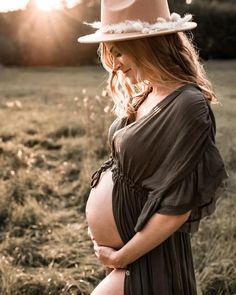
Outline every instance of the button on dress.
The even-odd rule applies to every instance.
[[[193,295],[197,294],[191,247],[190,234],[198,230],[200,219],[214,212],[216,200],[219,196],[218,189],[227,175],[223,161],[215,144],[215,119],[209,103],[199,88],[191,84],[186,84],[170,94],[137,121],[132,122],[126,117],[116,119],[110,126],[108,136],[111,149],[111,157],[94,173],[92,182],[94,186],[98,183],[102,171],[111,168],[113,181],[112,204],[115,221],[122,240],[126,244],[139,230],[140,232],[153,214],[158,213],[168,215],[180,215],[192,210],[190,217],[181,227],[166,240],[151,251],[127,266],[125,274],[124,295]]]

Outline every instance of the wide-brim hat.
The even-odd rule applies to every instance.
[[[191,30],[197,26],[196,22],[192,22],[192,14],[187,14],[183,17],[176,13],[170,13],[167,0],[101,0],[101,22],[85,23],[97,29],[95,33],[79,37],[77,42],[84,43],[96,43],[112,41],[118,41],[135,39],[154,36],[157,35],[169,34],[177,32]]]

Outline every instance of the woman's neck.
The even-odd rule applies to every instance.
[[[164,97],[166,96],[175,90],[184,85],[184,83],[176,82],[177,83],[173,83],[167,86],[163,85],[164,86],[159,86],[153,85],[152,88],[152,95],[158,97]]]
[[[136,120],[140,119],[143,115],[147,114],[150,110],[164,99],[170,94],[176,90],[177,89],[184,85],[183,83],[177,83],[172,85],[168,87],[158,87],[152,86],[151,91],[147,92],[146,96],[144,98],[138,106],[135,120]]]

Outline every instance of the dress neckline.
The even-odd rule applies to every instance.
[[[116,131],[115,132],[113,135],[111,140],[113,148],[114,148],[114,144],[116,136],[121,132],[124,130],[128,129],[141,123],[147,118],[151,116],[155,111],[156,109],[156,113],[160,112],[168,103],[169,99],[171,101],[173,97],[174,94],[176,94],[180,93],[187,87],[194,84],[189,83],[187,84],[185,84],[177,88],[170,93],[164,98],[154,106],[150,110],[147,114],[143,115],[142,117],[137,120],[133,121],[134,122],[129,123],[129,118],[127,117],[123,117],[125,120],[124,126]],[[144,98],[143,102],[145,100]],[[141,105],[140,103],[139,107]],[[174,96],[175,97],[178,95]]]
[[[137,120],[134,121],[129,123],[129,118],[127,117],[125,121],[125,126],[123,127],[129,126],[134,123],[138,123],[138,122],[143,120],[144,118],[149,117],[157,108],[159,112],[166,103],[172,96],[173,95],[177,92],[182,92],[183,89],[188,86],[193,84],[187,83],[189,84],[185,84],[177,88],[170,93],[160,101],[153,106],[148,112]],[[152,92],[152,88],[151,87],[151,91],[148,92],[145,98],[145,99],[143,99],[141,103],[137,105],[137,109],[135,105],[136,112],[138,109],[141,105],[144,102],[149,94],[150,93]]]

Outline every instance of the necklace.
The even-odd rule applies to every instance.
[[[149,87],[145,93],[143,93],[142,97],[134,106],[135,111],[137,112],[138,109],[141,105],[147,98],[150,93],[152,92],[153,88],[151,87]]]

